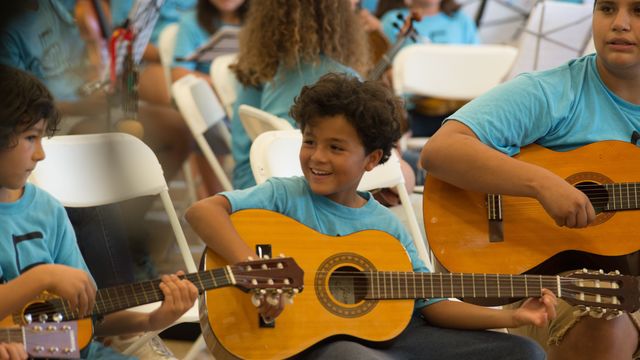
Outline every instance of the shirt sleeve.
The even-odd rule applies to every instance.
[[[468,126],[482,142],[510,156],[519,153],[521,147],[532,143],[551,130],[554,118],[552,104],[546,99],[552,99],[560,94],[551,93],[548,87],[542,87],[540,83],[527,74],[523,74],[508,82],[498,86],[464,106],[446,120],[457,120]]]

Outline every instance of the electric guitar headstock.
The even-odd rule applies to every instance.
[[[601,271],[591,271],[584,269],[562,277],[562,289],[559,297],[571,304],[578,307],[580,311],[596,318],[604,317],[608,319],[619,316],[623,312],[634,312],[640,310],[640,282],[638,278],[634,276],[622,275],[617,271],[608,273]]]
[[[80,352],[77,340],[78,322],[61,322],[59,323],[33,323],[18,327],[0,329],[0,342],[15,342],[24,344],[25,350],[31,358],[76,359],[80,357]]]
[[[291,257],[280,257],[271,259],[265,258],[238,263],[230,267],[237,287],[246,292],[254,291],[254,302],[258,301],[259,298],[264,296],[268,301],[274,301],[274,297],[281,294],[289,299],[303,290],[304,272]]]

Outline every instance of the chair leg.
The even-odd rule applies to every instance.
[[[189,156],[184,163],[182,169],[185,181],[187,193],[188,203],[191,204],[195,203],[197,201],[196,186],[191,167]]]

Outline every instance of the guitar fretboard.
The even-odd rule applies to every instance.
[[[493,274],[432,273],[408,272],[367,272],[367,276],[370,284],[366,298],[371,299],[407,299],[430,298],[463,297],[503,298],[537,297],[541,295],[541,289],[545,287],[561,297],[561,286],[559,282],[560,278],[556,276]]]
[[[630,182],[627,183],[603,184],[608,194],[608,201],[603,209],[606,211],[629,210],[639,209],[640,191],[640,185],[636,182]]]
[[[157,279],[153,280],[101,289],[97,291],[95,304],[92,315],[99,315],[112,313],[121,310],[137,306],[151,303],[163,300],[164,296],[159,286],[162,280]],[[233,277],[228,273],[226,268],[221,268],[180,276],[188,279],[195,285],[199,292],[218,288],[233,285]],[[56,304],[58,308],[57,312],[61,312],[66,320],[78,320],[80,317],[77,311],[70,311],[67,302],[61,299],[56,299],[56,302],[51,301],[52,304]]]
[[[23,343],[23,333],[21,329],[17,328],[11,328],[9,329],[0,329],[0,343]]]

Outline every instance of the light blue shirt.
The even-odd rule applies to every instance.
[[[30,183],[26,183],[22,197],[18,201],[10,203],[0,203],[0,282],[6,282],[17,277],[32,267],[39,264],[62,264],[89,272],[78,247],[74,231],[62,205],[49,194]]]
[[[232,144],[232,153],[235,163],[233,174],[233,188],[241,189],[256,185],[250,167],[249,152],[252,143],[240,121],[238,109],[241,104],[247,104],[288,120],[295,127],[295,122],[289,115],[289,110],[303,86],[315,83],[321,76],[331,72],[345,73],[355,76],[359,76],[355,71],[327,57],[322,57],[319,64],[310,64],[302,63],[297,68],[291,69],[279,68],[273,80],[265,84],[261,88],[247,87],[241,87],[234,105],[233,116],[231,122]]]
[[[65,6],[57,1],[46,0],[38,2],[38,10],[27,9],[19,16],[12,19],[0,33],[0,63],[29,72],[42,81],[57,100],[68,101],[78,99],[77,91],[86,81],[83,76],[85,72],[88,60],[84,43],[72,15]]]
[[[456,11],[451,17],[442,12],[435,15],[423,17],[421,21],[414,22],[414,27],[422,41],[430,42],[440,44],[479,44],[479,39],[476,26],[473,21],[467,15],[460,11]],[[398,14],[401,14],[405,20],[410,16],[409,10],[405,8],[392,10],[384,14],[381,20],[384,33],[391,42],[395,42],[400,31],[392,25],[395,21],[401,28],[402,24],[398,19]],[[413,43],[412,39],[406,39],[404,47]],[[417,42],[421,42],[419,38]]]
[[[160,8],[160,13],[157,21],[154,27],[150,40],[152,44],[157,45],[158,38],[160,33],[167,25],[178,22],[183,12],[190,10],[196,5],[197,0],[165,0],[163,4]],[[112,22],[113,26],[122,26],[134,4],[134,0],[117,0],[111,2],[111,6]]]
[[[211,62],[179,61],[175,60],[175,58],[183,58],[190,55],[201,46],[208,42],[212,34],[210,34],[198,23],[195,11],[190,11],[183,14],[179,23],[179,29],[176,38],[174,51],[174,59],[171,65],[172,68],[177,67],[182,67],[192,71],[197,71],[208,75],[210,71]],[[229,26],[238,27],[231,25],[225,24],[221,22],[218,27],[225,26]]]
[[[596,67],[596,55],[592,54],[571,61],[555,69],[534,73],[525,73],[506,83],[495,88],[464,106],[449,118],[460,121],[470,127],[482,142],[510,156],[519,153],[521,146],[535,143],[557,151],[566,151],[598,141],[611,140],[630,141],[633,130],[640,131],[640,105],[633,104],[622,99],[608,89],[602,81]]]
[[[262,209],[274,211],[287,216],[311,228],[320,233],[331,236],[345,236],[362,230],[379,230],[387,233],[400,241],[409,256],[414,272],[430,272],[419,257],[415,245],[406,230],[396,217],[386,208],[380,204],[367,192],[359,192],[360,196],[367,200],[366,204],[359,208],[353,208],[341,205],[323,196],[314,194],[303,176],[290,178],[270,178],[263,184],[247,189],[220,193],[228,199],[231,205],[232,212],[248,209]],[[432,299],[428,301],[418,300],[416,307],[420,308],[442,299]]]

